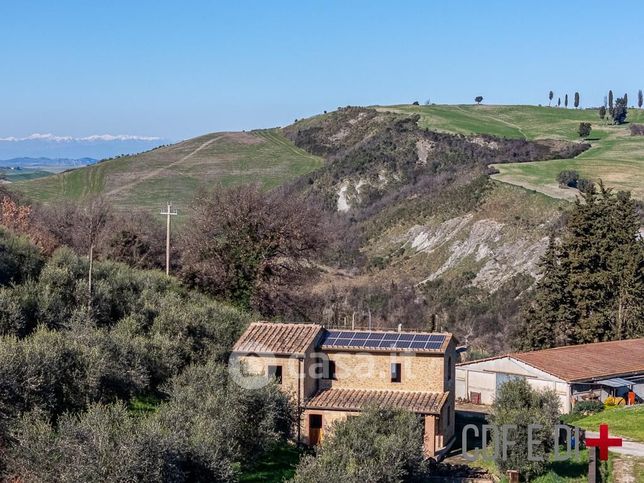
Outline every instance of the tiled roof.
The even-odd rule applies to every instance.
[[[442,407],[446,401],[449,393],[439,393],[393,390],[365,390],[343,389],[325,389],[320,391],[305,402],[306,409],[322,409],[356,411],[361,410],[365,405],[374,404],[378,406],[399,408],[422,414],[439,414]]]
[[[595,343],[562,347],[529,352],[513,353],[492,358],[490,360],[505,357],[510,357],[569,382],[592,380],[606,377],[644,373],[644,338],[627,340]],[[482,360],[463,363],[459,365],[466,365],[483,361]]]
[[[317,338],[324,329],[319,325],[313,324],[287,324],[260,322],[256,322],[251,324],[238,340],[233,348],[233,352],[265,354],[269,353],[281,355],[303,355],[308,348]]]

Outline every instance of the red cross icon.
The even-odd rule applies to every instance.
[[[608,460],[608,447],[622,447],[622,438],[610,438],[608,434],[608,424],[600,424],[599,429],[600,434],[599,438],[586,438],[586,446],[593,447],[599,447],[600,451],[600,460],[604,461]]]

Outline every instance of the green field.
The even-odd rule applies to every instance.
[[[636,405],[638,406],[608,408],[601,412],[575,421],[571,424],[593,431],[598,431],[599,425],[603,423],[609,424],[610,433],[636,441],[644,442],[644,405]]]
[[[565,169],[576,169],[581,176],[596,180],[602,179],[606,185],[619,189],[630,190],[637,199],[644,199],[644,136],[631,137],[628,125],[614,126],[600,120],[597,110],[583,110],[528,106],[482,106],[468,105],[444,106],[440,105],[424,106],[404,106],[379,107],[379,109],[421,115],[419,125],[434,130],[467,134],[489,134],[511,138],[528,139],[552,139],[579,140],[576,130],[580,122],[591,122],[593,129],[589,141],[593,147],[577,158],[568,160],[557,160],[527,163],[514,163],[493,165],[501,172],[493,177],[498,180],[536,190],[557,198],[574,199],[577,190],[559,188],[556,179],[559,172]],[[644,123],[644,110],[629,109],[628,122]]]
[[[0,169],[0,179],[2,179],[12,183],[22,181],[31,180],[51,176],[53,172],[39,169],[24,168],[19,170],[13,169]]]
[[[118,209],[159,209],[169,200],[181,209],[186,207],[199,187],[258,182],[268,189],[311,171],[322,165],[323,160],[296,147],[275,129],[249,132],[208,134],[166,147],[159,148],[140,154],[104,161],[92,166],[62,173],[42,179],[13,183],[13,187],[35,200],[47,203],[99,194],[111,200]]]

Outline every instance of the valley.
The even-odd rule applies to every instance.
[[[596,111],[526,106],[402,106],[347,108],[301,120],[282,129],[210,134],[132,156],[126,156],[41,179],[12,183],[12,187],[27,197],[46,204],[100,195],[122,211],[138,210],[153,214],[169,199],[179,208],[178,225],[180,232],[187,219],[187,209],[196,191],[258,182],[266,190],[281,187],[301,193],[347,224],[340,248],[319,267],[317,278],[291,289],[298,311],[282,313],[284,317],[341,326],[351,320],[358,324],[390,327],[402,320],[412,328],[432,326],[451,331],[485,354],[509,349],[522,298],[540,276],[539,264],[551,235],[556,233],[578,190],[558,187],[557,173],[570,168],[594,180],[602,179],[609,187],[631,190],[635,197],[642,197],[644,136],[630,136],[627,127],[601,123]],[[588,143],[581,142],[576,131],[580,122],[592,122],[593,129]],[[640,120],[642,113],[632,108],[630,120]]]

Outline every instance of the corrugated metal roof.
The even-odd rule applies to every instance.
[[[614,377],[638,374],[644,374],[644,338],[567,346],[530,352],[512,353],[476,361],[471,361],[459,364],[461,366],[507,357],[515,359],[568,382],[581,382]]]
[[[390,390],[370,390],[336,389],[331,388],[320,391],[305,402],[305,409],[320,409],[358,411],[364,407],[371,404],[381,407],[390,407],[403,409],[422,414],[439,414],[450,393],[437,393],[414,391]]]
[[[610,387],[617,388],[634,385],[636,383],[620,378],[610,378],[612,379],[607,379],[596,381],[596,385],[597,384]]]

